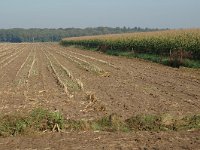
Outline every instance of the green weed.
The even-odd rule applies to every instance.
[[[139,131],[157,131],[155,132],[164,131],[181,131],[196,130],[200,130],[200,115],[185,116],[179,117],[175,117],[168,114],[162,115],[153,115],[149,114],[143,115],[138,115],[131,117],[128,119],[124,120],[116,114],[112,114],[98,119],[90,120],[83,119],[81,120],[65,119],[61,113],[57,111],[53,112],[40,108],[39,109],[35,109],[31,112],[27,114],[23,114],[7,115],[0,117],[0,137],[12,136],[21,135],[46,131],[71,131],[69,132],[76,131],[101,131],[114,132],[118,131],[122,132]]]

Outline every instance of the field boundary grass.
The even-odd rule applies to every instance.
[[[130,51],[114,50],[107,50],[102,53],[104,53],[108,55],[115,56],[117,56],[129,58],[137,58],[153,62],[168,66],[178,68],[180,67],[179,65],[178,67],[175,61],[172,65],[169,59],[170,58],[166,56],[162,56],[162,59],[160,55],[153,54],[147,53],[134,53]],[[183,64],[181,66],[191,68],[200,68],[200,62],[199,60],[185,59],[184,58]],[[97,49],[99,48],[92,48],[76,45],[72,45],[67,47],[74,47],[83,50],[96,51],[98,51],[103,52],[100,50]],[[64,45],[61,43],[62,46],[66,46]]]
[[[21,114],[17,114],[0,116],[0,137],[4,137],[22,135],[28,135],[37,133],[42,132],[61,132],[92,131],[120,132],[143,131],[153,131],[157,132],[162,131],[191,131],[200,130],[200,114],[187,116],[174,116],[167,114],[156,115],[150,114],[143,114],[134,116],[124,120],[116,114],[112,114],[98,119],[89,120],[85,119],[76,120],[70,119],[65,119],[62,113],[58,111],[50,111],[46,109],[38,108],[26,114],[25,113]]]
[[[155,54],[141,53],[134,53],[126,51],[125,52],[118,50],[107,50],[105,53],[109,55],[116,56],[120,56],[130,58],[138,58],[146,60],[153,62],[158,63],[169,66],[173,67],[177,67],[175,61],[175,64],[171,64],[169,58],[170,57],[164,56],[163,55],[162,60],[160,56]],[[196,60],[186,59],[184,59],[184,61],[182,65],[180,66],[191,68],[200,68],[200,61]]]

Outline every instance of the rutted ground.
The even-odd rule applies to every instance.
[[[115,113],[119,114],[124,119],[137,114],[164,114],[179,115],[200,114],[200,70],[180,68],[182,69],[176,69],[136,59],[129,59],[104,55],[97,52],[85,51],[70,47],[66,48],[62,47],[57,44],[39,43],[33,44],[0,44],[0,110],[2,114],[14,113],[15,111],[22,112],[26,112],[30,111],[34,108],[42,107],[52,110],[60,110],[66,118],[79,119],[88,118],[86,119],[96,118]],[[191,139],[187,140],[189,148],[192,148],[191,141],[199,142],[198,137],[195,132],[188,132],[183,136],[195,136],[198,140]],[[96,136],[95,133],[85,133],[85,137],[88,141]],[[147,136],[142,143],[147,143],[146,139],[151,138],[152,135],[140,132],[138,136]],[[115,133],[109,133],[111,138],[107,141],[120,144],[120,140],[114,141],[110,140],[115,136]],[[167,133],[166,139],[170,135],[182,137],[182,133]],[[124,134],[118,133],[116,137],[127,138],[131,144],[131,140]],[[102,147],[111,144],[99,139],[100,143],[102,142]],[[23,149],[28,148],[26,144],[19,148]],[[105,137],[104,133],[98,133],[100,137]],[[1,139],[0,141],[4,141],[2,145],[5,144],[6,139]],[[82,141],[81,144],[88,144],[88,142]],[[49,147],[55,148],[52,142]],[[54,140],[61,138],[59,134]],[[165,134],[159,134],[163,138]],[[16,146],[17,141],[12,143]],[[52,137],[48,134],[46,138]],[[72,141],[77,142],[78,138]],[[185,141],[181,138],[180,142]],[[81,137],[84,138],[84,132]],[[27,139],[25,143],[29,144]],[[88,145],[92,149],[92,145]],[[7,141],[10,142],[10,137]],[[69,136],[64,134],[63,136]]]

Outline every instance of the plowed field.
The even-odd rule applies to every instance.
[[[0,112],[5,115],[17,112],[27,113],[35,108],[41,107],[46,109],[62,111],[64,118],[81,119],[85,118],[89,119],[96,118],[115,113],[119,114],[124,119],[139,114],[159,114],[184,115],[200,114],[200,70],[183,68],[177,69],[137,59],[130,59],[105,55],[97,52],[86,51],[71,47],[65,48],[56,44],[44,43],[36,43],[32,44],[25,43],[21,44],[0,44]],[[127,134],[123,133],[84,133],[54,134],[46,134],[41,137],[15,137],[0,139],[0,149],[35,149],[43,149],[47,148],[52,149],[73,149],[74,146],[77,149],[94,149],[94,145],[95,141],[99,149],[112,149],[155,148],[168,149],[163,144],[171,144],[171,148],[176,147],[179,149],[196,149],[200,148],[200,135],[195,132],[180,133],[176,132],[170,133],[152,133],[140,132],[136,134],[132,133]],[[96,97],[88,99],[88,96]],[[31,138],[35,139],[31,144]],[[70,143],[67,148],[66,143]],[[64,144],[61,144],[63,140]]]

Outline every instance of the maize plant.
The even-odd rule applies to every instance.
[[[136,53],[143,53],[156,54],[164,56],[171,56],[169,55],[177,50],[181,50],[185,52],[190,52],[192,56],[193,59],[197,59],[200,60],[200,29],[186,29],[184,30],[171,30],[163,31],[149,32],[137,33],[115,34],[110,35],[92,36],[79,37],[69,38],[63,39],[61,42],[62,45],[74,45],[83,46],[89,48],[95,48],[99,49],[99,51],[102,47],[104,51],[107,50],[134,51]]]

